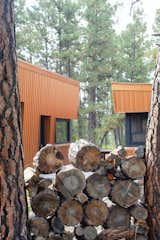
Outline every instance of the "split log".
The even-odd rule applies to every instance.
[[[123,161],[122,166],[121,164],[122,170],[129,178],[136,179],[144,177],[146,172],[146,167],[144,162],[143,159],[139,159],[135,157],[130,157]]]
[[[145,220],[138,220],[135,224],[136,233],[147,236],[148,234],[149,229],[148,225]]]
[[[148,216],[148,213],[146,208],[141,205],[137,205],[130,208],[130,214],[137,220],[146,220]]]
[[[127,208],[137,203],[138,200],[140,196],[140,190],[138,185],[137,184],[130,180],[119,180],[121,181],[116,181],[114,185],[111,193],[112,199],[112,201],[116,203],[120,206],[126,208]]]
[[[78,240],[83,240],[81,239],[86,240],[92,240],[96,239],[98,234],[97,235],[97,231],[95,227],[93,226],[88,226],[81,228],[83,227],[80,226],[76,227],[75,231],[75,235]]]
[[[81,226],[77,226],[76,228],[75,226],[74,233],[75,235],[78,240],[81,240],[82,239],[84,234],[84,230]]]
[[[37,185],[40,180],[38,175],[36,173],[34,169],[30,167],[29,167],[25,169],[24,172],[24,177],[26,189],[28,190],[29,196],[31,198],[36,195],[38,191],[38,187]]]
[[[145,150],[144,146],[138,146],[140,147],[136,147],[135,150],[135,156],[138,158],[144,158],[145,154]]]
[[[46,190],[52,185],[52,180],[48,179],[41,179],[38,183],[37,188],[38,186],[38,192]]]
[[[63,237],[59,235],[57,235],[53,232],[51,232],[50,231],[48,240],[63,240]]]
[[[51,144],[47,144],[45,147],[41,148],[39,152],[36,155],[33,160],[33,164],[36,169],[41,173],[50,173],[54,172],[62,166],[64,157],[63,156],[63,155],[55,146]]]
[[[130,215],[128,210],[124,208],[117,206],[113,206],[110,211],[108,219],[106,224],[108,228],[115,227],[121,227],[119,226],[129,227],[130,225]]]
[[[106,230],[104,230],[102,234],[103,236],[103,240],[115,240],[124,238],[131,239],[133,236],[134,238],[135,233],[134,230],[126,227],[117,227],[115,228],[110,228]]]
[[[86,141],[82,139],[81,139],[70,145],[69,152],[68,156],[72,164],[76,167],[84,171],[94,171],[100,164],[101,157],[100,150],[98,147],[91,143],[89,143]]]
[[[43,191],[34,196],[31,201],[31,205],[33,212],[38,216],[45,217],[53,216],[55,213],[59,205],[59,198],[56,194],[56,193],[51,190],[48,189],[48,190]]]
[[[135,240],[148,240],[148,237],[140,234],[136,234],[134,238],[132,239]]]
[[[61,192],[65,198],[72,198],[77,194],[82,191],[85,187],[86,183],[84,174],[78,169],[71,166],[66,166],[62,168],[63,169],[59,171],[56,176],[56,187],[59,192]]]
[[[97,225],[102,225],[106,220],[108,216],[109,212],[107,206],[103,201],[99,200],[90,200],[92,201],[88,202],[85,208],[85,216],[86,216],[85,220],[88,225],[99,226]]]
[[[119,146],[111,152],[112,159],[123,158],[127,155],[127,153],[124,147],[123,146]]]
[[[64,225],[70,226],[74,226],[80,223],[82,219],[83,215],[83,210],[81,205],[78,201],[74,200],[68,200],[64,202],[63,202],[58,211],[58,216]]]
[[[62,234],[63,240],[73,240],[74,238],[74,237],[73,233],[69,232],[66,232]]]
[[[35,240],[46,240],[46,238],[41,236],[38,236],[33,239]]]
[[[29,227],[30,233],[34,235],[35,236],[48,237],[49,233],[49,224],[46,219],[45,219],[41,217],[35,217],[37,216],[33,217],[30,219],[29,220]]]
[[[87,178],[86,185],[86,190],[89,196],[96,199],[101,199],[107,196],[108,196],[108,195],[110,191],[111,187],[109,182],[105,176],[102,176],[96,173],[94,173],[94,174]]]
[[[76,199],[82,204],[83,204],[88,201],[88,197],[85,193],[81,192],[76,195]]]
[[[53,217],[51,220],[51,227],[55,234],[60,234],[64,232],[64,225],[61,220],[57,217]]]
[[[97,236],[97,231],[95,227],[91,226],[86,226],[83,231],[84,233],[84,239],[87,240],[95,240]]]

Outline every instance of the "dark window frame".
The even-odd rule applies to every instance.
[[[71,142],[71,128],[72,130],[71,123],[71,119],[60,118],[56,118],[55,121],[55,143],[58,144],[66,144]],[[66,122],[67,124],[67,131],[66,135],[67,133],[66,137],[67,141],[63,142],[64,141],[57,141],[57,137],[56,133],[57,127],[57,122]]]
[[[148,118],[148,114],[147,112],[144,112],[140,113],[126,113],[125,122],[125,132],[126,146],[132,146],[145,145],[145,142],[137,142],[132,140],[132,120],[135,115],[136,117],[136,115],[141,117],[141,120],[147,119]],[[139,133],[138,131],[135,131],[134,134]],[[146,132],[143,133],[146,134]]]

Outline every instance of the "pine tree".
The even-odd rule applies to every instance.
[[[83,84],[85,87],[85,92],[86,97],[85,102],[86,114],[88,118],[88,139],[93,142],[96,142],[96,128],[101,124],[101,120],[103,116],[111,111],[110,88],[110,83],[112,79],[113,75],[113,69],[112,64],[114,56],[113,57],[114,47],[113,40],[115,36],[115,33],[113,29],[113,18],[115,9],[107,1],[101,0],[99,1],[91,0],[89,1],[85,1],[84,21],[85,21],[83,40],[82,63],[81,70],[82,74],[81,77],[83,80]]]
[[[139,8],[133,11],[133,21],[127,25],[127,29],[123,31],[120,37],[120,53],[122,57],[121,62],[120,73],[121,79],[119,79],[120,81],[139,82],[147,82],[151,80],[150,71],[151,73],[151,68],[153,67],[151,62],[147,55],[147,50],[148,52],[149,47],[151,47],[151,42],[149,42],[146,33],[146,24],[143,19],[144,19],[143,10]]]

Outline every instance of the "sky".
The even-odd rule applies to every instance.
[[[144,8],[145,19],[147,23],[147,27],[149,35],[150,34],[152,34],[152,26],[154,21],[156,10],[156,9],[160,8],[160,0],[141,0],[143,8]],[[123,30],[127,24],[131,19],[130,14],[130,10],[131,2],[135,0],[118,0],[118,1],[119,2],[123,2],[123,6],[121,8],[118,12],[117,15],[118,20],[118,24],[117,29],[118,27],[119,31]],[[37,1],[35,0],[26,0],[28,6],[31,5]],[[114,4],[117,2],[117,0],[109,0],[110,2]]]

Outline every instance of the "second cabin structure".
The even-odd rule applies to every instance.
[[[151,94],[152,86],[151,84],[141,83],[125,83],[113,82],[112,85],[113,102],[114,106],[114,112],[119,113],[124,113],[125,115],[125,134],[126,146],[133,146],[144,145],[145,143],[146,126],[147,126],[148,113],[150,110]]]
[[[22,114],[23,141],[24,151],[24,157],[25,167],[31,165],[35,154],[39,149],[41,147],[49,143],[59,144],[59,148],[63,151],[67,151],[67,147],[68,147],[71,140],[71,119],[76,119],[78,115],[79,97],[79,81],[74,80],[53,72],[48,71],[32,65],[19,59],[18,64],[18,77],[20,90],[20,94]]]

